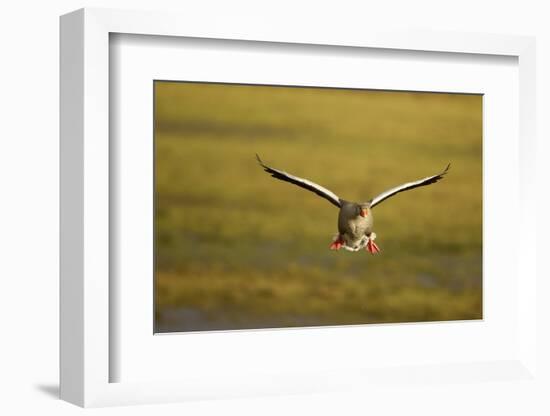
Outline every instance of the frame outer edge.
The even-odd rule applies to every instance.
[[[77,405],[83,406],[84,402],[84,269],[84,201],[83,197],[84,117],[84,14],[82,9],[60,17],[60,189],[60,350],[60,398]]]
[[[195,38],[232,40],[311,45],[407,50],[434,52],[519,56],[532,37],[519,35],[447,31],[436,31],[426,28],[413,29],[372,23],[367,31],[361,27],[350,26],[343,30],[334,31],[321,22],[311,21],[306,32],[302,23],[286,22],[285,31],[281,33],[280,26],[267,19],[248,19],[245,24],[237,27],[228,16],[209,15],[209,25],[205,26],[199,17],[190,13],[160,11],[156,10],[131,10],[97,7],[85,8],[87,14],[93,14],[107,25],[110,33],[122,33],[138,35],[171,36]]]
[[[536,157],[537,153],[536,108],[536,39],[532,37],[525,41],[523,49],[519,55],[519,132],[520,142],[529,143],[529,146],[521,146],[518,150],[520,168],[519,193],[521,202],[520,209],[520,221],[521,239],[528,241],[537,241],[537,187],[537,176]],[[538,376],[537,353],[537,316],[536,309],[528,306],[537,303],[537,251],[522,250],[519,260],[519,274],[523,274],[524,285],[518,292],[519,320],[520,324],[518,328],[520,341],[519,350],[520,359],[533,376]]]
[[[98,406],[109,387],[109,367],[110,363],[109,344],[109,188],[109,30],[104,19],[92,10],[83,9],[83,27],[84,39],[82,52],[84,63],[83,90],[83,179],[83,269],[82,282],[84,293],[83,309],[84,375],[84,390],[83,407]]]

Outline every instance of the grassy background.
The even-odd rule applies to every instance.
[[[470,95],[155,82],[156,209],[156,331],[176,331],[467,319],[482,318],[482,97]],[[337,208],[312,193],[269,177],[258,165],[253,154],[259,153],[267,164],[313,180],[349,200],[364,201],[397,184],[439,172],[450,161],[453,167],[445,179],[437,184],[403,193],[374,208],[375,231],[382,254],[374,257],[365,252],[333,252],[327,249],[336,230]]]

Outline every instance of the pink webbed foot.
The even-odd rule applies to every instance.
[[[378,253],[381,251],[375,242],[373,238],[369,238],[369,239],[366,246],[366,250],[372,254],[374,254],[373,255]]]
[[[330,246],[330,250],[340,250],[343,245],[344,245],[344,242],[339,235],[333,241]]]

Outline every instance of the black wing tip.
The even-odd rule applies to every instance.
[[[438,175],[437,176],[438,179],[443,179],[444,177],[444,175],[446,175],[450,169],[451,165],[451,163],[449,162],[443,171]]]
[[[257,153],[255,155],[258,162],[263,169],[264,167],[264,170],[268,171],[269,167],[263,163],[263,162]]]

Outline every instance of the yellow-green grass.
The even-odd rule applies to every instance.
[[[268,326],[324,325],[482,318],[482,96],[442,94],[156,82],[155,87],[156,207],[156,283],[157,327],[161,330],[226,329]],[[333,252],[327,249],[336,230],[337,209],[315,194],[269,177],[257,164],[254,153],[258,153],[267,164],[313,180],[349,200],[366,201],[378,193],[400,183],[436,173],[452,162],[451,170],[442,182],[395,196],[373,209],[377,242],[383,253],[374,257],[365,252]],[[201,319],[163,323],[163,312],[179,309],[197,311]]]

